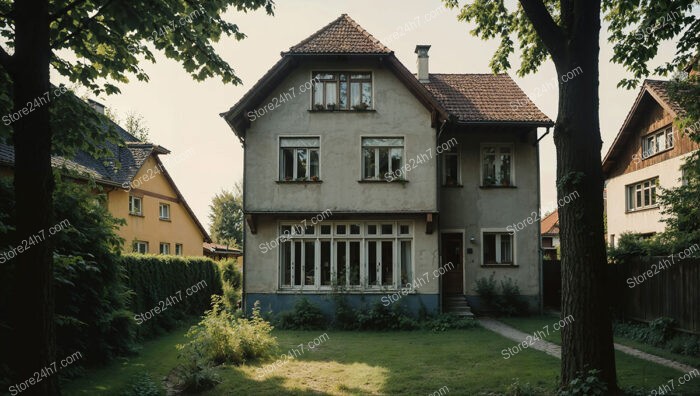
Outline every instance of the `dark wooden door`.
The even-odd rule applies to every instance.
[[[463,243],[462,234],[453,233],[442,234],[442,265],[447,271],[443,276],[443,292],[445,295],[450,294],[463,294]],[[447,264],[452,262],[452,265]]]

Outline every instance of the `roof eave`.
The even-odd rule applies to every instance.
[[[485,120],[481,120],[468,121],[458,120],[457,123],[459,125],[498,125],[521,126],[550,127],[552,127],[556,124],[552,121],[511,121]]]

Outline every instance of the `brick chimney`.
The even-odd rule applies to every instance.
[[[418,54],[417,61],[417,76],[418,80],[422,83],[429,83],[429,59],[428,52],[431,47],[430,45],[417,45],[414,52]]]

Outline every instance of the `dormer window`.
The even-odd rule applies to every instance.
[[[331,111],[352,110],[359,111],[372,109],[373,105],[372,76],[371,72],[314,72],[313,101],[312,110],[321,111]]]

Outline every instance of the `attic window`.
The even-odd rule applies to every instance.
[[[359,111],[371,109],[373,105],[372,76],[371,72],[314,72],[313,101],[313,110],[320,111],[353,110]]]
[[[670,149],[674,147],[674,137],[672,127],[670,126],[642,138],[642,158],[647,158],[659,153]]]

